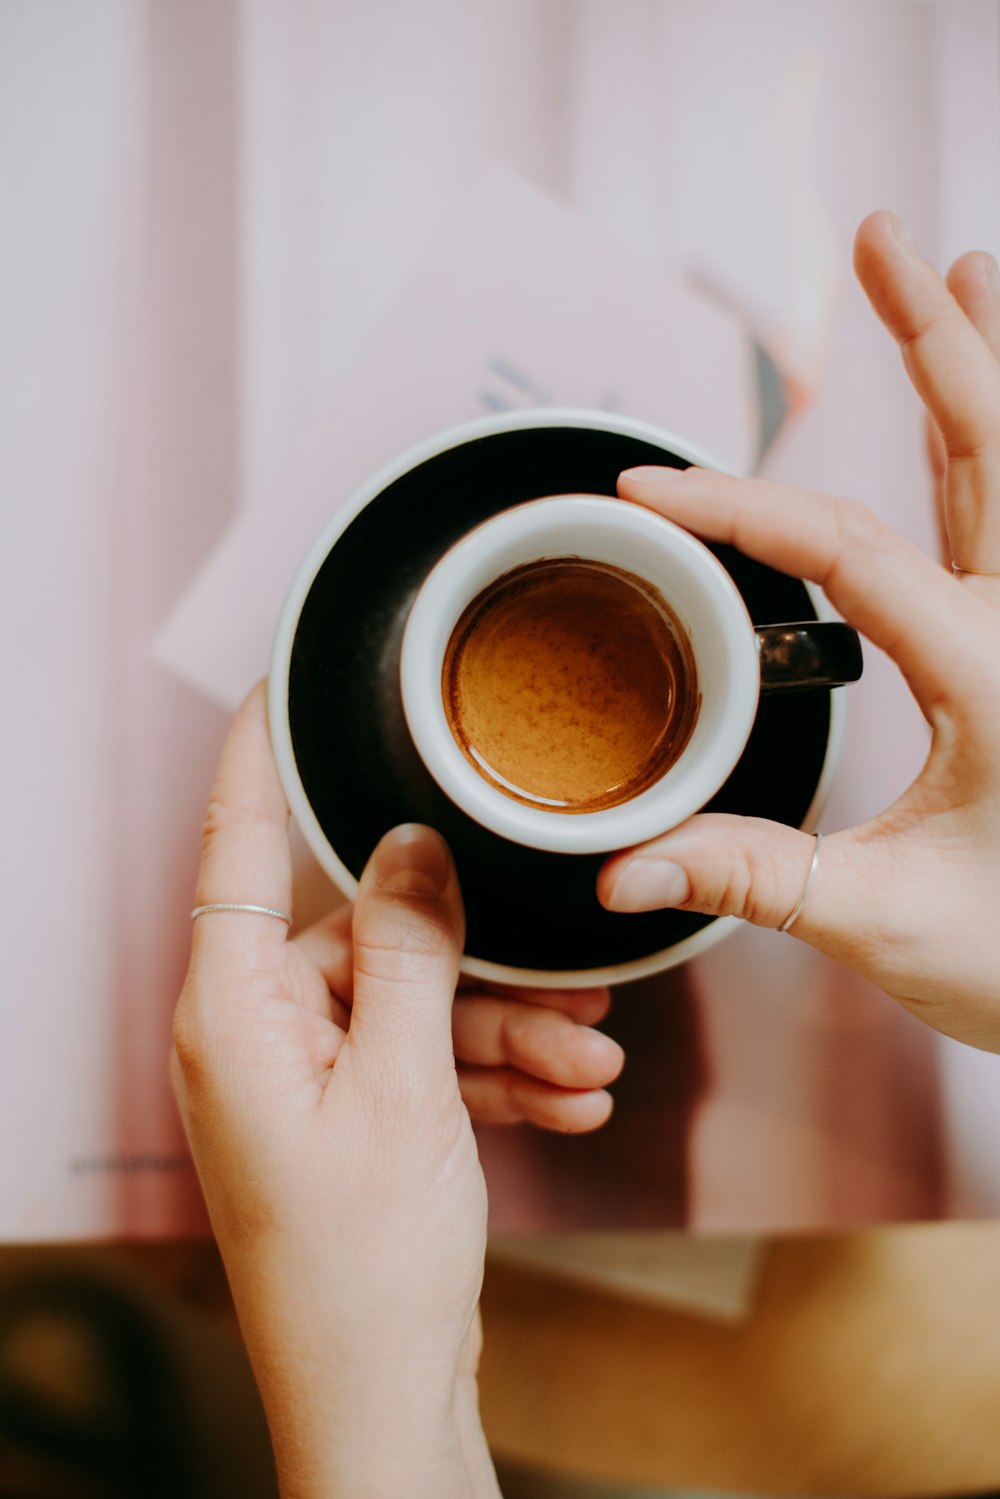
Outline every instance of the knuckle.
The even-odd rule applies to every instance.
[[[854,549],[861,547],[867,550],[883,548],[892,542],[893,534],[888,526],[864,503],[850,498],[840,498],[835,501],[834,515],[839,539],[842,547]]]
[[[186,1083],[190,1083],[203,1073],[205,1066],[205,1039],[202,1027],[197,1019],[192,1005],[187,997],[182,996],[175,1011],[172,1028],[173,1047],[181,1073]]]
[[[528,1078],[515,1070],[511,1070],[504,1078],[504,1088],[507,1106],[514,1119],[519,1122],[531,1121],[543,1125],[547,1122],[545,1118],[545,1095],[540,1095],[532,1086]]]
[[[224,1016],[220,1017],[217,1004],[212,1004],[204,982],[189,973],[172,1017],[172,1043],[177,1067],[189,1091],[208,1091],[217,1079],[220,1059],[224,1059],[232,1046]],[[211,998],[219,998],[213,987]]]
[[[213,786],[209,799],[202,828],[202,852],[203,856],[231,831],[234,825],[273,824],[276,820],[273,813],[234,791],[225,781],[217,780]]]
[[[412,982],[438,975],[444,962],[453,958],[455,944],[443,921],[434,919],[426,914],[402,909],[395,913],[391,922],[380,921],[369,928],[364,922],[357,925],[354,936],[356,969],[369,976],[390,981]]]
[[[913,323],[898,335],[898,344],[901,352],[905,359],[912,353],[915,346],[923,340],[939,326],[943,317],[942,310],[938,309]]]
[[[532,1013],[522,1007],[518,1009],[506,1009],[502,1017],[500,1027],[500,1050],[503,1057],[514,1066],[524,1062],[529,1053],[534,1017]]]
[[[816,579],[823,588],[833,588],[841,576],[850,572],[852,562],[856,562],[860,554],[884,554],[899,544],[896,535],[866,504],[849,498],[839,497],[832,500],[832,515],[833,535],[828,562],[823,576]]]
[[[741,854],[736,854],[730,861],[718,905],[720,914],[736,916],[744,920],[751,920],[755,907],[754,884],[751,870],[747,859]]]
[[[787,912],[780,908],[787,882],[782,850],[766,844],[755,847],[733,846],[720,884],[716,907],[720,915],[733,916],[755,925],[772,926],[784,919]]]
[[[238,817],[247,814],[241,810],[218,782],[211,793],[203,822],[201,846],[203,858],[217,845],[223,842]]]
[[[214,790],[208,804],[202,828],[201,848],[203,856],[214,846],[224,828],[226,819],[226,807]]]
[[[965,463],[979,465],[990,458],[996,446],[995,442],[991,442],[988,437],[975,435],[974,431],[967,430],[961,438],[954,438],[947,443],[946,450],[948,462],[953,465]]]

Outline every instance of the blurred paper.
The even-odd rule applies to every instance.
[[[750,1314],[764,1248],[761,1240],[750,1237],[705,1237],[675,1232],[633,1232],[617,1234],[569,1234],[498,1237],[490,1238],[490,1258],[518,1267],[540,1272],[596,1289],[734,1323]]]
[[[340,385],[322,431],[306,433],[273,484],[271,497],[240,517],[170,617],[154,645],[156,659],[220,704],[232,707],[267,668],[272,635],[283,598],[301,559],[317,533],[358,484],[410,445],[454,424],[487,412],[546,405],[597,407],[651,420],[739,470],[748,462],[755,448],[756,418],[750,346],[735,322],[704,298],[670,279],[594,225],[505,171],[489,174],[452,224],[443,225],[440,242]]]
[[[835,29],[842,45],[846,28],[834,20],[838,6],[810,7],[807,18],[788,5],[738,13],[738,6],[661,4],[632,8],[626,26],[620,9],[597,0],[580,0],[570,161],[575,199],[600,223],[729,310],[766,353],[780,375],[788,407],[797,412],[817,396],[826,367],[833,323],[848,268],[847,247],[839,240],[822,171],[822,127],[828,118],[822,39]]]

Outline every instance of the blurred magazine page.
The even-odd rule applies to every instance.
[[[356,486],[413,444],[464,420],[491,412],[548,405],[597,408],[645,418],[701,447],[725,466],[743,471],[754,452],[756,407],[751,346],[736,321],[705,298],[664,275],[592,223],[505,171],[488,175],[455,218],[443,226],[439,240],[332,395],[321,429],[300,434],[300,444],[275,480],[271,497],[242,514],[171,615],[153,647],[158,660],[215,701],[232,708],[267,667],[275,622],[296,568],[317,534]]]

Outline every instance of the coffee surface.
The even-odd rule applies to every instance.
[[[591,812],[623,803],[652,785],[680,755],[695,725],[699,700],[693,655],[682,626],[653,587],[617,568],[580,559],[560,557],[523,565],[495,581],[468,606],[454,629],[444,661],[442,687],[448,723],[463,753],[485,779],[516,800],[559,813]]]

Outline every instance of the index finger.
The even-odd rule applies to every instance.
[[[249,904],[289,912],[292,895],[292,872],[288,828],[289,812],[274,764],[268,728],[264,683],[254,689],[236,714],[221,753],[204,823],[202,859],[197,883],[196,906],[218,903]],[[209,913],[195,920],[194,952],[218,958],[223,964],[267,960],[287,937],[287,924],[275,917],[241,911]]]
[[[618,491],[623,498],[646,506],[707,539],[726,543],[778,570],[819,583],[844,618],[897,661],[925,714],[938,702],[955,700],[981,680],[963,625],[981,626],[972,639],[982,639],[980,604],[930,559],[859,504],[761,480],[740,480],[710,470],[641,468],[621,473]]]

